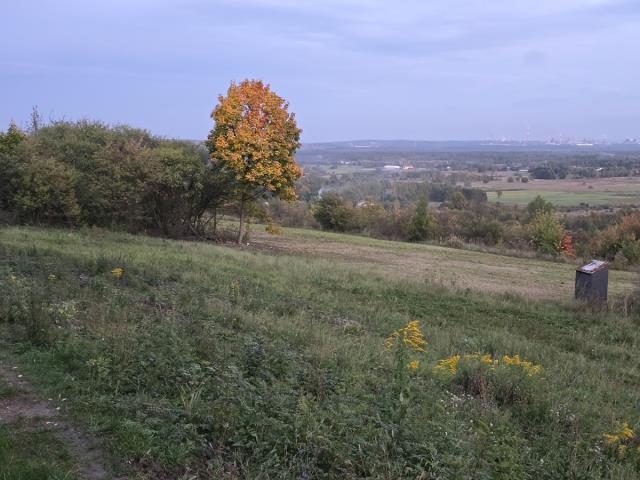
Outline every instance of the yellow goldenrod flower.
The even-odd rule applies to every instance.
[[[617,450],[617,454],[619,459],[624,459],[626,455],[627,451],[627,446],[622,444],[618,446]]]
[[[437,364],[434,368],[435,371],[444,373],[448,373],[454,376],[457,372],[457,366],[460,360],[460,355],[454,355],[445,359],[439,360]]]
[[[625,422],[620,430],[620,436],[624,439],[630,439],[634,437],[635,435],[633,430],[629,427],[628,423]]]
[[[609,445],[612,444],[617,443],[620,439],[619,435],[604,433],[603,436],[605,443]]]
[[[111,270],[111,274],[116,278],[122,278],[122,277],[124,273],[124,269],[120,267],[117,267]]]
[[[472,353],[461,356],[457,354],[445,359],[439,360],[434,369],[436,371],[449,373],[455,376],[460,361],[466,362],[475,361],[485,365],[489,365],[492,370],[501,363],[505,365],[515,366],[521,368],[526,372],[528,376],[532,376],[538,374],[542,371],[542,367],[534,364],[530,362],[521,360],[518,354],[512,357],[504,355],[501,360],[495,359],[489,354]]]
[[[627,422],[624,422],[620,428],[616,431],[612,433],[604,433],[603,436],[604,441],[607,445],[611,445],[626,441],[631,440],[635,438],[635,433],[629,426]]]
[[[426,342],[420,329],[418,321],[411,321],[404,327],[394,332],[385,340],[384,345],[386,349],[390,349],[395,345],[397,340],[400,340],[401,344],[415,351],[422,352],[426,352]]]
[[[520,359],[519,354],[512,357],[505,355],[502,358],[502,363],[506,365],[516,366],[521,368],[530,376],[537,375],[542,371],[542,367],[538,365],[534,365],[532,362],[524,361]]]
[[[384,347],[388,350],[392,348],[395,343],[396,339],[399,335],[398,331],[396,331],[390,335],[385,341],[384,343]]]
[[[496,361],[492,358],[490,354],[485,354],[481,356],[480,357],[480,362],[484,364],[493,365],[497,364],[496,363]]]
[[[419,362],[418,360],[414,360],[414,361],[409,362],[408,367],[411,370],[416,370],[418,367],[419,369]]]

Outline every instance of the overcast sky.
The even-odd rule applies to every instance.
[[[575,138],[608,136],[611,140],[640,136],[640,0],[230,0],[226,1],[182,0],[23,0],[4,2],[0,19],[0,123],[25,122],[34,104],[45,117],[74,119],[85,117],[143,127],[163,136],[203,139],[211,127],[210,111],[231,80],[261,78],[290,102],[306,141],[361,139],[477,139],[506,137],[539,138],[562,134]]]

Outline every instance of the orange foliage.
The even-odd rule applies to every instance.
[[[239,183],[241,194],[245,198],[258,195],[265,192],[270,192],[284,199],[295,199],[294,183],[303,175],[301,170],[294,160],[294,154],[298,147],[301,130],[297,127],[294,114],[288,112],[288,103],[271,90],[269,86],[261,81],[245,80],[239,84],[231,83],[226,96],[219,96],[219,103],[211,115],[216,123],[207,140],[212,156],[212,160],[232,172]]]
[[[562,238],[560,247],[560,251],[566,256],[570,258],[575,258],[576,254],[571,235],[565,232]]]

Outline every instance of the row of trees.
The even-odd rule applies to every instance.
[[[330,231],[354,233],[385,239],[420,242],[425,241],[443,242],[461,247],[468,242],[496,248],[522,251],[535,250],[543,254],[602,258],[615,262],[616,267],[625,268],[640,264],[640,213],[631,209],[612,212],[593,212],[587,215],[563,215],[557,212],[552,204],[538,197],[524,207],[494,204],[468,199],[459,189],[436,208],[428,207],[429,195],[425,192],[421,199],[405,206],[383,205],[372,200],[355,204],[334,192],[325,193],[320,199],[288,205],[272,201],[263,216],[288,226],[319,228]]]
[[[286,102],[261,81],[247,81],[230,86],[226,96],[221,96],[212,116],[215,123],[205,145],[154,137],[146,131],[123,126],[111,127],[101,123],[88,121],[71,122],[59,121],[43,126],[36,115],[29,131],[21,132],[14,123],[0,137],[0,207],[9,221],[24,223],[78,225],[91,225],[132,230],[148,229],[167,236],[204,235],[210,224],[215,232],[218,213],[223,208],[234,208],[239,215],[240,223],[237,241],[241,242],[245,233],[245,214],[248,204],[261,196],[276,197],[288,200],[295,198],[294,184],[302,173],[294,160],[294,154],[299,145],[300,132]]]
[[[571,256],[575,254],[570,237],[562,224],[557,218],[552,205],[538,197],[524,209],[489,204],[466,197],[461,189],[452,193],[438,209],[429,209],[426,193],[417,203],[398,209],[386,209],[376,202],[364,202],[356,207],[333,192],[327,194],[309,207],[312,215],[322,229],[343,232],[362,233],[378,237],[410,241],[443,240],[454,238],[464,241],[475,241],[488,245],[502,245],[514,248],[525,248],[532,246],[542,253],[553,254],[564,253]]]

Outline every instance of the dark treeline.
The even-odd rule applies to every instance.
[[[122,126],[111,127],[99,122],[82,120],[77,122],[56,121],[42,127],[36,120],[28,132],[22,132],[13,124],[0,138],[0,205],[6,222],[77,226],[82,225],[126,229],[132,231],[148,230],[168,236],[201,235],[211,223],[215,223],[216,213],[233,194],[231,178],[216,167],[205,147],[190,142],[158,138],[143,130]]]

